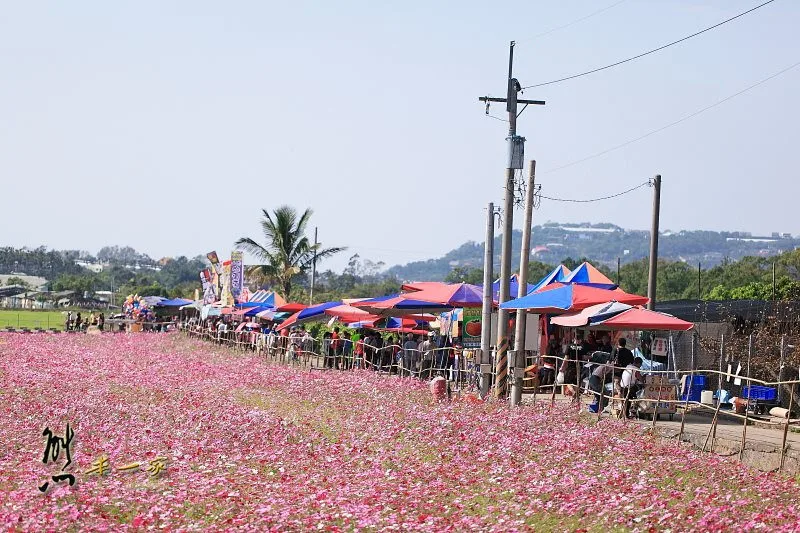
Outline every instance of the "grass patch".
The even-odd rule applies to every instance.
[[[4,329],[9,326],[16,328],[26,327],[32,329],[39,327],[45,329],[56,328],[63,331],[66,317],[64,311],[40,310],[21,310],[0,310],[0,329]],[[81,310],[82,317],[90,314],[89,310]]]

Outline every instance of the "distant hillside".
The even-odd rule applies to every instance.
[[[624,264],[649,256],[649,231],[627,230],[611,224],[568,224],[549,223],[532,227],[532,259],[546,263],[555,264],[568,257],[577,258],[586,257],[596,263],[615,267],[618,256]],[[693,264],[702,263],[703,269],[718,265],[725,259],[737,260],[747,256],[769,257],[800,247],[800,239],[787,234],[772,234],[768,236],[757,236],[742,232],[688,231],[674,232],[666,231],[659,235],[659,256],[664,259],[687,262]],[[438,258],[391,267],[387,273],[403,280],[441,280],[456,266],[483,267],[483,243],[470,241]],[[521,242],[521,231],[515,230],[512,235],[514,268],[518,265]],[[495,264],[499,264],[500,236],[495,237]]]

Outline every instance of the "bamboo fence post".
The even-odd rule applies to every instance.
[[[745,415],[742,433],[742,438],[739,455],[739,461],[742,462],[746,443],[746,438],[748,421],[749,403],[752,392],[752,383],[750,380],[751,375],[750,370],[750,366],[753,344],[753,338],[751,333],[748,340],[747,376],[746,380],[748,385],[747,402],[745,405]]]
[[[783,471],[785,462],[786,447],[786,443],[787,439],[788,429],[791,417],[791,408],[794,398],[795,387],[795,383],[792,383],[790,394],[789,411],[787,414],[787,418],[784,427],[783,435],[782,440],[781,455],[779,471]]]

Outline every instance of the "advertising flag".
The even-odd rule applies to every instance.
[[[216,299],[216,291],[215,287],[212,283],[212,275],[210,269],[205,269],[200,272],[200,278],[202,287],[203,301],[204,304],[208,304],[213,303]]]
[[[243,255],[241,251],[234,251],[231,255],[231,293],[235,302],[242,303],[243,281],[244,276],[243,267]]]
[[[221,284],[222,290],[220,299],[223,306],[228,307],[233,306],[234,302],[231,290],[231,261],[225,261],[222,265],[222,271]]]
[[[221,275],[222,271],[218,256],[215,250],[207,254],[207,258],[214,268],[217,275]]]

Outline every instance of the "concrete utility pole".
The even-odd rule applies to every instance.
[[[648,285],[648,295],[649,301],[647,307],[650,310],[655,310],[656,304],[657,270],[659,227],[660,205],[661,179],[661,175],[656,175],[652,182],[654,189],[651,236],[649,266]]]
[[[317,255],[318,239],[318,227],[315,227],[314,234],[314,249],[312,263],[311,283],[310,287],[309,300],[309,306],[313,306],[313,295],[315,286],[316,268]],[[287,301],[290,295],[286,295]]]
[[[526,191],[525,214],[521,246],[520,269],[518,277],[518,289],[517,298],[527,295],[528,268],[531,244],[531,231],[534,197],[535,175],[536,160],[530,160],[529,177]],[[510,405],[515,406],[519,405],[522,399],[523,377],[526,364],[525,354],[527,315],[526,310],[517,310],[514,350],[512,354],[512,391]]]
[[[545,101],[531,100],[519,100],[516,93],[523,91],[519,81],[513,77],[513,56],[515,41],[510,41],[509,62],[506,98],[479,97],[479,100],[486,103],[488,113],[489,102],[505,102],[508,115],[509,129],[508,140],[508,162],[505,174],[505,189],[503,239],[502,243],[499,303],[503,303],[509,300],[509,284],[511,264],[511,251],[513,224],[514,184],[514,172],[523,168],[525,138],[516,135],[516,122],[519,115],[517,111],[519,103],[527,105],[544,105]],[[497,371],[495,391],[495,396],[500,397],[506,395],[508,366],[507,355],[509,341],[508,336],[508,312],[500,309],[498,313],[498,329],[496,355],[496,367]]]
[[[487,398],[489,391],[492,373],[491,354],[491,321],[493,297],[493,286],[494,228],[494,220],[495,214],[494,205],[491,201],[488,206],[484,261],[483,291],[482,308],[481,335],[481,398]]]

